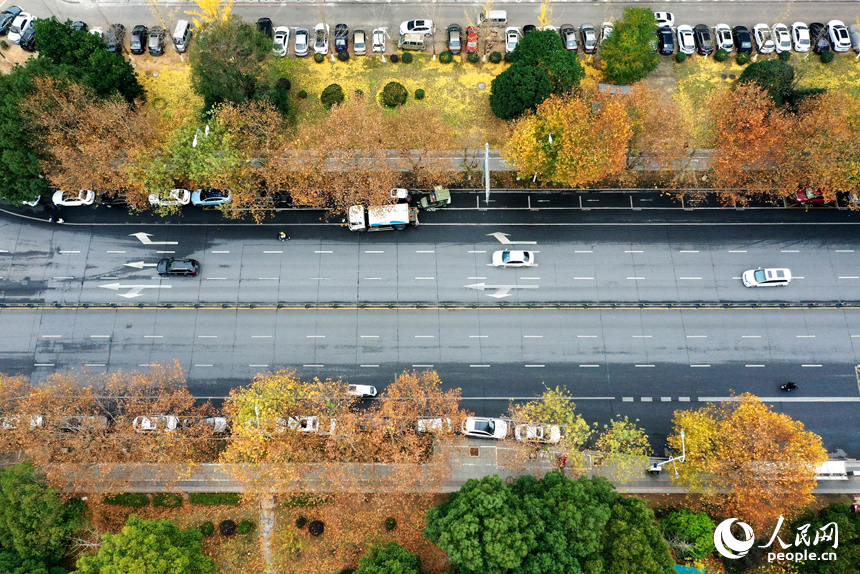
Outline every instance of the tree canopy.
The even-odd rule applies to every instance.
[[[144,572],[148,574],[211,574],[215,568],[214,560],[203,553],[201,543],[203,534],[196,528],[180,529],[171,520],[156,520],[138,519],[136,515],[131,515],[120,533],[115,535],[107,534],[103,535],[103,544],[95,555],[87,554],[81,556],[77,565],[77,574],[138,574]]]
[[[796,563],[797,573],[802,574],[856,574],[860,559],[860,513],[852,512],[850,507],[843,503],[834,503],[816,512],[808,508],[791,526],[791,530],[783,530],[785,540],[794,540],[794,536],[802,528],[810,524],[806,531],[809,542],[808,550],[820,556],[824,553],[835,552],[838,558],[834,561],[808,560]],[[815,545],[816,535],[823,534],[822,527],[835,522],[838,530],[838,549],[834,549],[833,540],[821,540]],[[799,550],[808,548],[804,545],[796,548]]]
[[[661,57],[655,51],[657,23],[653,12],[650,8],[626,7],[622,18],[615,22],[612,33],[599,48],[605,78],[614,84],[628,85],[644,78],[658,66]]]
[[[670,512],[660,520],[659,524],[664,536],[678,553],[680,557],[691,560],[702,560],[709,554],[715,551],[713,537],[716,525],[712,518],[707,514],[702,512],[695,512],[687,508],[683,508],[679,510]]]
[[[498,117],[505,120],[511,120],[521,116],[526,110],[532,110],[549,96],[552,90],[552,85],[547,73],[543,68],[528,66],[523,64],[516,63],[492,80],[489,102],[493,113]]]
[[[795,72],[793,66],[779,59],[774,59],[751,63],[746,66],[737,80],[738,84],[754,83],[767,92],[775,105],[780,108],[792,103],[793,99]]]
[[[359,559],[359,564],[356,574],[421,574],[420,557],[404,548],[395,542],[388,542],[387,544],[374,546],[369,549],[366,554]]]

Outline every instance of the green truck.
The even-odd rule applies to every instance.
[[[435,186],[433,191],[422,197],[419,203],[420,208],[425,210],[432,211],[450,204],[451,200],[450,190],[439,186]]]

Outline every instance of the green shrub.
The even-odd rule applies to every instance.
[[[238,534],[247,534],[254,530],[255,526],[253,522],[248,520],[243,520],[238,523],[237,528]]]
[[[201,524],[198,528],[203,535],[208,537],[213,535],[215,530],[214,524],[210,520]]]
[[[348,51],[342,51],[337,53],[337,59],[342,62],[347,62],[350,58],[350,56]]]
[[[276,85],[277,89],[285,91],[289,91],[291,88],[291,82],[288,78],[282,77],[277,81]]]
[[[305,516],[301,515],[295,521],[296,528],[301,529],[308,523],[308,519]]]
[[[449,50],[448,52],[447,50],[442,52],[439,56],[439,61],[444,64],[451,63],[453,59],[453,55]]]
[[[329,108],[336,104],[339,105],[343,103],[345,96],[342,87],[337,84],[331,84],[324,89],[320,96],[320,100],[323,105]]]
[[[359,89],[356,89],[354,92],[355,97],[360,98],[362,98],[364,94],[363,90]]]
[[[327,503],[328,499],[319,495],[307,494],[300,494],[294,495],[281,504],[286,508],[299,508],[306,507],[304,508],[320,506]]]
[[[349,568],[344,568],[338,573],[341,574],[353,574],[357,571],[355,569]]]
[[[308,96],[308,94],[306,90],[302,90],[298,92],[298,97],[301,99],[306,99]]]
[[[736,63],[739,65],[744,65],[748,63],[750,59],[750,55],[747,53],[739,53],[736,57]]]
[[[707,513],[697,512],[684,508],[677,511],[670,512],[659,521],[659,527],[667,539],[675,539],[683,543],[675,546],[676,552],[683,558],[690,560],[703,560],[706,555],[714,552],[713,531],[717,526]]]
[[[320,54],[321,53],[316,53],[313,58],[316,63],[321,63],[323,62],[325,58],[324,55]]]
[[[679,52],[676,55],[676,62],[681,63],[685,62],[687,56],[685,53]]]
[[[504,54],[504,61],[508,63],[512,63],[515,61],[516,57],[514,52],[509,52]]]
[[[189,500],[191,504],[211,506],[218,505],[225,505],[236,506],[240,504],[240,495],[237,493],[191,493],[189,496]]]
[[[401,84],[397,82],[389,82],[384,88],[382,94],[382,103],[388,107],[394,107],[405,104],[408,94],[406,88]]]
[[[400,56],[396,54],[392,54],[390,57],[390,61],[393,63],[398,63],[400,58]]]
[[[104,500],[105,504],[128,506],[135,508],[141,508],[149,505],[150,500],[148,495],[139,493],[124,493],[126,494],[110,495],[105,495]]]
[[[790,61],[791,57],[791,55],[790,51],[783,51],[778,54],[778,57],[780,61],[786,62]]]
[[[0,49],[5,49],[3,50],[9,49],[9,43],[5,40],[0,40]]]
[[[470,53],[472,54],[468,54],[467,58],[468,62],[473,63],[473,64],[478,63],[479,59],[479,57],[477,53]]]
[[[425,96],[425,91],[422,89],[417,89],[415,92],[414,96],[416,100],[423,100]]]
[[[828,52],[822,52],[820,56],[821,62],[825,64],[829,64],[833,61],[835,56],[834,52],[830,51],[826,51]]]
[[[413,55],[412,54],[407,52],[403,54],[402,59],[402,63],[407,64],[408,64],[412,63],[413,59]]]
[[[491,63],[497,64],[501,62],[503,57],[501,53],[496,51],[495,51],[490,54],[489,59]]]
[[[724,62],[728,59],[729,55],[727,51],[723,49],[718,49],[714,55],[714,60],[718,62]]]
[[[159,493],[153,497],[152,504],[154,507],[175,508],[182,506],[183,502],[183,498],[181,495],[170,493]]]
[[[395,518],[391,517],[387,517],[384,522],[384,527],[387,531],[391,531],[395,529],[397,524],[397,522]]]

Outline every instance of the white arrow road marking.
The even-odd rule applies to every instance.
[[[494,232],[496,233],[487,234],[487,236],[492,236],[496,238],[500,243],[507,245],[514,244],[533,245],[537,243],[536,241],[512,241],[508,239],[508,234],[503,233],[499,232]]]
[[[142,261],[137,262],[127,263],[123,265],[139,269],[143,269],[145,267],[157,267],[157,263],[146,263]]]
[[[496,289],[495,293],[488,294],[489,297],[500,298],[510,296],[510,289],[538,289],[539,285],[487,285],[483,283],[477,283],[479,284],[468,285],[463,287],[471,288],[483,291],[489,289]]]
[[[119,283],[114,283],[110,284],[102,285],[99,287],[110,289],[116,291],[120,289],[130,289],[127,293],[121,294],[117,294],[122,297],[131,298],[141,296],[141,291],[148,288],[161,289],[165,288],[168,289],[172,287],[171,285],[123,285]]]
[[[152,235],[147,233],[141,232],[129,235],[138,238],[143,244],[148,245],[178,245],[178,242],[174,241],[151,241],[150,238]]]

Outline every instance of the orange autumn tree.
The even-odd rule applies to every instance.
[[[744,393],[730,402],[710,405],[694,411],[675,411],[674,433],[668,437],[669,446],[679,455],[682,450],[680,431],[685,431],[686,461],[677,464],[678,484],[688,487],[701,506],[720,517],[734,517],[749,524],[759,533],[773,527],[781,514],[790,520],[812,501],[816,468],[828,459],[819,436],[804,430],[804,425],[784,414],[775,412],[758,398]]]
[[[539,105],[534,113],[528,113],[511,124],[502,153],[503,158],[516,168],[520,176],[530,178],[535,174],[542,180],[565,186],[577,187],[591,184],[622,172],[626,168],[628,144],[633,133],[631,120],[627,112],[625,101],[622,97],[594,93],[581,96],[552,96]]]

